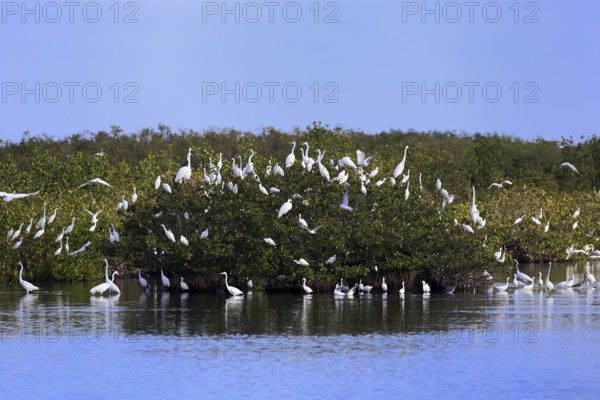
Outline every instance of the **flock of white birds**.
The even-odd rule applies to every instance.
[[[390,176],[374,181],[380,171],[378,167],[366,171],[372,159],[359,150],[356,151],[356,161],[347,155],[335,162],[332,158],[328,164],[339,173],[333,179],[323,159],[326,152],[316,149],[316,160],[309,156],[309,143],[304,142],[300,148],[301,157],[300,165],[309,174],[315,166],[324,181],[346,186],[338,208],[352,213],[355,209],[351,205],[350,187],[348,182],[351,172],[357,175],[361,194],[367,195],[369,186],[373,181],[376,187],[388,182],[393,186],[403,187],[405,200],[410,197],[410,168],[405,174],[408,146],[404,148],[403,156]],[[232,159],[231,167],[234,179],[225,183],[222,176],[223,162],[221,153],[215,166],[210,160],[209,169],[203,168],[202,182],[207,185],[219,185],[237,195],[238,189],[235,179],[253,178],[256,182],[257,190],[265,196],[281,193],[277,187],[264,188],[253,164],[254,151],[250,150],[247,163],[243,165],[241,156]],[[494,285],[494,289],[502,291],[512,287],[530,290],[536,287],[551,290],[565,286],[573,286],[574,282],[567,280],[555,286],[549,280],[549,270],[544,283],[540,278],[537,284],[529,277],[519,271],[517,266],[512,286],[507,281],[507,285]],[[76,250],[71,251],[68,236],[73,230],[77,217],[72,217],[71,223],[61,229],[55,240],[59,247],[54,251],[54,256],[59,256],[64,249],[67,256],[76,256],[84,252],[93,243],[89,241]],[[472,234],[486,226],[486,220],[481,216],[476,204],[476,188],[472,187],[470,215],[473,225],[453,221],[466,232]],[[22,245],[24,237],[32,232],[34,219],[32,217],[25,229],[23,223],[16,229],[10,229],[7,233],[7,241],[12,242],[14,251]],[[46,217],[46,203],[44,203],[42,216],[35,225],[34,241],[45,234],[46,227],[52,224],[56,217],[58,209],[54,209],[50,216]],[[117,271],[113,272],[111,280],[108,273],[108,262],[105,258],[105,282],[92,288],[90,293],[120,292],[114,281]],[[372,286],[362,284],[362,280],[351,288],[338,283],[333,293],[337,296],[351,296],[356,292],[370,293]],[[187,164],[179,169],[172,181],[176,184],[186,184],[192,177],[191,157],[193,152],[190,147],[187,156]],[[176,236],[165,224],[160,224],[167,240],[174,243],[178,241],[185,246],[190,246],[190,241],[183,235]],[[442,199],[442,210],[453,201],[455,196],[448,193],[438,178],[434,184]],[[277,220],[293,210],[293,199],[302,199],[298,194],[292,194],[280,207],[277,213]],[[568,258],[573,254],[585,254],[593,258],[600,258],[600,251],[591,248],[577,249],[570,247],[567,251]],[[123,195],[115,208],[125,210],[138,201],[138,189],[134,188],[130,202]],[[7,202],[39,194],[38,190],[31,193],[12,193],[0,192],[0,196]],[[316,234],[322,225],[311,228],[302,215],[298,213],[298,226],[311,234]],[[174,189],[158,175],[154,182],[154,188],[172,194]],[[284,176],[286,171],[277,163],[272,166],[270,161],[265,171],[266,177],[272,174]],[[91,217],[89,232],[95,232],[101,210],[95,211],[84,209]],[[292,142],[292,150],[283,163],[286,169],[296,164],[296,142]],[[20,264],[19,282],[27,293],[39,288],[22,279],[23,263]],[[111,184],[100,178],[94,178],[80,185],[82,189],[89,185],[103,185],[112,189]],[[597,287],[596,280],[588,269],[581,287]],[[109,239],[111,243],[120,242],[120,236],[113,223],[109,223]],[[234,296],[243,295],[242,291],[228,284],[227,273],[222,272],[227,291]],[[490,184],[488,190],[513,185],[510,180]],[[538,215],[530,218],[537,226],[542,224],[543,214],[541,209]],[[503,263],[506,257],[502,247],[495,255],[498,262]],[[149,286],[138,268],[139,282],[145,290]],[[164,288],[170,288],[170,282],[161,269],[161,276]],[[306,295],[313,292],[303,278],[301,286]],[[276,242],[267,236],[263,240],[266,245],[276,247]],[[295,263],[302,266],[310,266],[309,262],[303,258],[298,258]],[[422,293],[430,293],[430,286],[423,280]],[[182,277],[178,285],[184,291],[189,289]],[[560,165],[579,173],[573,165],[566,162]],[[207,239],[210,231],[206,229],[199,235],[200,239]],[[331,265],[336,261],[336,255],[332,255],[324,264]],[[387,292],[387,285],[384,278],[380,289]],[[492,282],[492,276],[485,271],[484,278]],[[419,189],[423,187],[421,173],[418,177]],[[524,215],[514,221],[515,226],[523,221]],[[403,281],[399,294],[404,295],[405,286]],[[548,220],[543,228],[546,233],[549,228]],[[574,220],[579,216],[579,208],[573,215]],[[252,281],[247,279],[248,288],[252,288]],[[100,157],[106,154],[101,152],[94,155]],[[573,225],[574,230],[577,225],[577,220]]]

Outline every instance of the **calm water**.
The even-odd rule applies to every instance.
[[[600,346],[600,293],[596,289],[530,293],[522,290],[488,294],[423,295],[409,294],[402,299],[395,290],[386,295],[380,293],[337,299],[332,295],[271,295],[258,292],[236,299],[219,294],[165,294],[152,290],[145,295],[134,280],[120,280],[121,296],[90,297],[89,288],[95,284],[67,284],[41,285],[43,290],[26,296],[19,286],[0,286],[0,388],[3,398],[115,398],[151,396],[158,398],[218,398],[238,396],[253,398],[328,398],[352,396],[406,395],[412,398],[466,398],[502,395],[506,398],[598,398],[600,363],[597,351]],[[565,278],[565,265],[552,272],[554,284]],[[535,266],[521,269],[530,274],[546,268]],[[582,268],[567,267],[581,280]]]

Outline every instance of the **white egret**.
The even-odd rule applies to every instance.
[[[253,284],[252,280],[247,277],[246,278],[246,283],[247,289],[251,291],[253,288]]]
[[[101,210],[100,210],[95,213],[94,213],[89,210],[84,208],[85,211],[91,215],[92,219],[91,218],[91,223],[94,224],[98,222],[98,215],[103,211]]]
[[[187,238],[185,236],[181,235],[180,237],[180,241],[183,245],[188,246],[189,246],[189,242]]]
[[[523,221],[524,217],[524,215],[523,215],[519,217],[514,221],[514,225],[518,225],[519,224]]]
[[[65,228],[64,233],[67,235],[72,232],[74,228],[74,224],[76,219],[76,217],[72,217],[72,220],[70,225]]]
[[[519,264],[517,260],[515,258],[514,262],[515,262],[516,273],[518,278],[522,280],[524,282],[529,282],[533,283],[534,281],[533,279],[526,274],[522,273],[519,269],[518,266]]]
[[[394,170],[393,175],[394,178],[396,178],[401,174],[403,173],[405,166],[406,157],[409,146],[406,146],[404,150],[404,153],[402,161],[398,164]]]
[[[341,167],[345,167],[345,166],[349,167],[354,170],[358,169],[357,168],[357,167],[353,161],[349,156],[344,156],[338,161],[338,165]]]
[[[267,190],[263,185],[259,183],[259,191],[263,194],[267,196],[269,196],[269,192]]]
[[[253,173],[254,171],[254,166],[252,161],[252,157],[256,154],[255,153],[253,149],[250,149],[250,154],[248,158],[248,161],[245,167],[244,166],[243,175],[246,176],[247,176]],[[240,164],[241,166],[241,161]]]
[[[476,223],[479,217],[479,211],[476,206],[475,199],[475,188],[473,185],[472,190],[472,203],[470,211],[470,215],[473,222]]]
[[[560,167],[566,166],[567,167],[574,171],[575,173],[579,174],[579,172],[575,166],[569,162],[564,162],[560,164]]]
[[[491,184],[488,188],[488,190],[492,188],[502,188],[505,183],[510,186],[513,183],[510,181],[506,180],[499,183],[495,183],[495,182]]]
[[[128,210],[128,205],[129,205],[127,200],[126,200],[124,196],[122,196],[122,201],[121,201],[123,209],[126,210]]]
[[[423,279],[422,283],[422,287],[423,293],[430,293],[431,290],[429,284],[424,281]]]
[[[382,287],[383,292],[387,292],[388,288],[388,287],[385,281],[385,277],[383,277],[382,280],[381,289]]]
[[[29,193],[20,193],[18,194],[13,192],[13,193],[0,192],[0,197],[3,197],[4,202],[10,202],[15,199],[25,198],[39,193],[39,191],[35,191],[37,192]]]
[[[300,226],[307,231],[312,234],[316,234],[317,230],[321,228],[324,225],[321,225],[313,229],[309,229],[308,227],[303,227],[301,224]]]
[[[263,241],[269,245],[275,247],[276,247],[276,244],[273,239],[272,239],[268,237],[269,238],[264,238]]]
[[[544,233],[547,233],[549,231],[550,223],[548,220],[546,224],[544,227]]]
[[[275,194],[280,193],[280,189],[279,189],[275,187],[271,187],[269,190],[270,193]]]
[[[184,282],[184,278],[182,277],[180,277],[180,286],[182,291],[189,291],[189,289],[188,285]]]
[[[22,228],[24,224],[25,223],[21,223],[18,229],[12,234],[11,239],[13,241],[20,236]]]
[[[26,292],[27,294],[31,291],[39,290],[39,287],[38,287],[34,285],[29,282],[22,279],[23,266],[22,262],[19,262],[20,267],[19,278],[19,282],[20,284]]]
[[[168,193],[171,194],[172,194],[172,190],[169,184],[165,182],[163,182],[162,185],[163,190]]]
[[[161,226],[163,229],[166,236],[171,242],[175,243],[176,241],[175,237],[171,230],[168,230],[164,224],[161,224]]]
[[[209,233],[208,228],[207,228],[201,233],[200,238],[201,239],[205,239],[207,238]]]
[[[299,214],[299,225],[304,228],[307,229],[308,229],[308,225],[306,221],[302,218],[301,214]]]
[[[273,168],[273,173],[276,175],[285,176],[284,170],[280,167],[278,163],[275,163],[274,167]]]
[[[106,258],[102,260],[105,262],[105,283],[109,284],[108,290],[112,292],[115,292],[119,294],[121,293],[120,289],[114,284],[114,274],[113,276],[113,280],[108,279],[108,268],[109,266],[108,261]]]
[[[332,256],[326,260],[325,264],[328,265],[332,265],[336,260],[336,255],[334,255]]]
[[[313,292],[313,291],[310,287],[306,286],[306,278],[303,278],[302,281],[302,287],[306,295],[307,294],[312,294]]]
[[[82,184],[78,187],[82,188],[92,183],[96,183],[104,185],[112,188],[112,185],[111,185],[107,182],[99,178],[94,178],[89,181]]]
[[[23,241],[23,237],[21,237],[13,246],[13,250],[17,250],[21,245]]]
[[[132,195],[131,199],[131,203],[134,204],[138,199],[137,188],[134,187],[134,193]]]
[[[514,274],[513,277],[513,283],[516,288],[521,288],[525,286],[525,284],[517,279],[517,274]]]
[[[345,210],[349,211],[353,211],[355,210],[351,207],[350,207],[348,203],[349,189],[346,189],[346,190],[343,196],[342,202],[339,207]]]
[[[46,202],[44,202],[43,211],[43,215],[38,221],[36,225],[37,228],[39,229],[45,226],[46,224]]]
[[[174,182],[179,183],[184,183],[190,180],[191,178],[192,171],[191,166],[191,154],[192,150],[193,149],[189,148],[187,156],[187,166],[184,166],[179,169],[174,179]]]
[[[403,296],[405,293],[405,283],[403,280],[402,284],[402,288],[400,289],[399,290],[399,294]]]
[[[115,275],[119,275],[117,271],[114,271],[112,275],[112,281],[111,279],[109,283],[106,282],[96,286],[91,289],[90,288],[90,293],[93,295],[97,293],[102,294],[113,284]]]
[[[225,277],[225,283],[227,291],[233,296],[243,295],[243,292],[237,288],[232,286],[228,285],[228,277],[227,272],[221,272],[220,275],[224,275]]]
[[[321,152],[318,148],[317,150],[318,154],[317,161],[317,163],[319,170],[320,175],[327,181],[329,182],[330,180],[330,175],[328,170],[327,169],[321,162],[322,159],[325,154],[325,151]]]
[[[30,233],[33,226],[33,218],[32,219],[31,217],[28,225],[26,229],[26,233],[28,234]]]
[[[486,270],[483,271],[483,276],[487,281],[491,281],[493,280],[493,276]]]
[[[89,229],[90,232],[94,232],[97,226],[97,223],[94,223]]]
[[[161,185],[161,176],[157,176],[156,180],[155,178],[154,186],[157,191]]]
[[[84,252],[87,248],[93,242],[89,241],[76,251],[70,252],[66,255],[71,256],[76,256]]]
[[[68,235],[65,239],[65,245],[64,247],[67,253],[68,253],[70,248],[69,247],[69,240]]]
[[[163,287],[163,290],[168,290],[169,286],[170,288],[170,283],[169,279],[165,276],[162,269],[160,271],[161,275],[161,279]]]
[[[544,282],[542,278],[542,272],[539,272],[538,281],[538,285],[540,288],[544,288]]]
[[[494,290],[495,289],[499,291],[505,291],[507,290],[509,286],[509,281],[510,279],[511,278],[507,277],[505,285],[500,285],[494,286]]]
[[[535,217],[533,216],[532,215],[531,219],[533,223],[539,226],[541,226],[541,221]]]
[[[301,258],[298,260],[293,259],[295,260],[293,260],[296,264],[304,266],[309,266],[309,264],[305,259]]]
[[[139,268],[137,269],[138,273],[138,279],[140,284],[144,290],[148,289],[149,286],[147,280],[141,276],[141,272]]]
[[[577,210],[576,209],[572,216],[572,218],[577,218],[581,215],[580,214],[581,211],[579,207]]]
[[[297,142],[293,141],[291,142],[293,146],[290,154],[286,157],[285,164],[286,168],[290,168],[294,163],[295,161],[295,156],[294,151],[296,147],[296,143]]]
[[[552,264],[550,261],[548,270],[545,281],[545,288],[549,291],[554,290],[554,286],[552,282],[551,282],[549,278],[552,265]]]
[[[435,186],[436,190],[440,191],[442,188],[442,184],[440,179],[438,178],[437,177],[435,184]]]
[[[48,219],[46,224],[49,225],[53,223],[56,217],[58,208],[55,208],[53,214],[52,213]]]
[[[40,237],[44,234],[45,230],[45,229],[43,226],[42,228],[38,230],[34,236],[34,239],[36,239]]]
[[[292,209],[292,201],[293,200],[289,199],[284,203],[283,203],[278,212],[278,217],[277,215],[278,220],[280,218]]]
[[[461,224],[462,229],[466,232],[469,233],[473,234],[475,233],[472,227],[466,224]]]

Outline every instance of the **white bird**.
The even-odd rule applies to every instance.
[[[572,218],[578,218],[580,215],[580,208],[579,208],[576,210],[575,211],[572,216]]]
[[[111,243],[114,242],[119,242],[120,240],[120,236],[118,232],[116,230],[113,223],[111,223],[110,226],[112,229],[109,228],[110,234],[109,240],[111,237]]]
[[[532,215],[531,219],[533,223],[539,226],[541,226],[541,221],[535,217],[533,216]]]
[[[506,180],[499,183],[495,183],[495,182],[491,184],[488,188],[488,190],[492,188],[492,187],[497,188],[502,188],[505,183],[508,185],[512,185],[512,182],[507,180]]]
[[[274,167],[273,168],[273,173],[276,175],[283,176],[281,177],[285,176],[285,174],[284,170],[280,167],[278,163],[275,163]]]
[[[385,277],[383,277],[382,280],[381,289],[382,287],[383,292],[387,292],[388,288],[388,287],[385,281]]]
[[[134,193],[132,195],[131,199],[131,203],[134,204],[138,199],[137,188],[134,187]]]
[[[534,281],[533,279],[526,274],[523,273],[519,270],[518,265],[519,265],[517,260],[515,258],[514,262],[515,262],[516,273],[518,278],[525,282],[529,282],[533,283]]]
[[[68,253],[70,249],[69,246],[69,242],[68,238],[69,240],[68,235],[65,240],[65,245],[64,247],[67,253]]]
[[[342,202],[339,207],[345,210],[352,211],[354,211],[354,209],[348,205],[349,188],[348,190],[347,188],[343,196]]]
[[[20,266],[19,278],[19,282],[20,284],[26,292],[27,294],[31,291],[39,290],[39,287],[38,287],[34,285],[29,282],[22,279],[23,266],[22,262],[19,262]]]
[[[356,150],[357,158],[357,162],[358,166],[363,167],[367,167],[369,164],[373,156],[368,156],[370,157],[365,158],[365,153],[358,149]]]
[[[290,154],[286,157],[285,164],[286,168],[290,168],[294,163],[295,161],[295,156],[294,151],[296,147],[296,143],[297,142],[293,141],[291,142],[293,146]]]
[[[171,194],[172,194],[172,192],[171,188],[169,184],[165,182],[163,182],[162,185],[163,190],[168,193]]]
[[[483,271],[483,276],[486,280],[491,281],[493,280],[493,276],[486,270]]]
[[[164,232],[166,236],[171,242],[175,243],[176,241],[175,237],[171,230],[168,230],[164,224],[161,224],[161,227],[163,227]]]
[[[280,218],[292,209],[292,201],[293,200],[289,199],[284,203],[283,203],[278,212],[278,217],[277,215],[278,220]]]
[[[253,288],[253,284],[252,280],[247,277],[246,278],[246,282],[247,288],[250,292]]]
[[[23,241],[23,237],[21,237],[13,246],[13,250],[17,250],[21,245]]]
[[[225,282],[226,288],[230,294],[230,295],[234,296],[243,295],[243,292],[237,288],[232,286],[228,285],[228,277],[226,272],[221,272],[220,275],[224,275],[225,277]]]
[[[57,213],[57,208],[55,208],[53,214],[52,213],[48,219],[46,224],[48,225],[52,224],[56,217]]]
[[[102,259],[105,263],[105,283],[109,284],[108,289],[109,291],[118,293],[119,294],[121,293],[120,289],[114,284],[114,273],[113,276],[113,280],[108,279],[108,268],[109,264],[107,259]]]
[[[332,265],[336,260],[336,255],[334,255],[332,256],[326,260],[325,264],[328,265]]]
[[[72,217],[72,221],[70,225],[65,228],[64,232],[66,235],[70,234],[73,230],[74,229],[74,225],[76,218],[77,217]]]
[[[300,226],[305,229],[308,229],[308,225],[306,221],[302,218],[301,214],[299,214],[299,221],[298,221]]]
[[[404,150],[404,153],[402,161],[397,165],[393,173],[393,177],[396,178],[401,174],[403,173],[405,166],[406,157],[409,146],[406,146]]]
[[[469,233],[473,234],[475,233],[473,229],[470,225],[465,224],[461,224],[462,229],[466,232]]]
[[[270,245],[274,247],[276,247],[276,244],[273,239],[272,239],[268,237],[269,238],[264,238],[263,241],[269,245]]]
[[[165,276],[162,269],[160,271],[161,275],[161,279],[163,287],[163,290],[168,290],[169,286],[170,288],[170,283],[169,279]]]
[[[422,289],[424,293],[430,293],[431,290],[429,284],[425,283],[427,282],[423,280],[422,283]]]
[[[324,225],[321,225],[313,229],[309,229],[308,227],[303,227],[301,224],[300,226],[307,231],[312,234],[316,234],[317,230],[321,228]]]
[[[402,297],[405,293],[405,283],[403,280],[402,284],[402,288],[400,290],[399,288],[399,293]]]
[[[269,192],[273,194],[275,194],[280,193],[280,189],[279,189],[275,187],[270,187]]]
[[[208,228],[207,228],[203,231],[202,232],[200,236],[200,239],[205,239],[207,238],[209,233]]]
[[[76,250],[77,251],[70,252],[66,255],[70,256],[76,256],[84,252],[87,248],[93,242],[89,241],[87,243],[83,245],[80,249]]]
[[[89,210],[84,208],[85,211],[90,214],[92,218],[91,221],[92,224],[96,224],[98,221],[98,216],[102,211],[103,210],[98,211],[95,213],[94,213]]]
[[[82,184],[78,187],[82,188],[92,183],[96,183],[104,185],[112,188],[112,186],[107,182],[99,178],[94,178],[89,181]]]
[[[590,272],[590,266],[589,262],[586,262],[585,265],[585,271],[587,275],[587,278],[590,282],[592,284],[596,283],[596,279],[594,275]]]
[[[579,221],[575,221],[572,226],[572,229],[575,230],[578,226]]]
[[[343,167],[347,166],[354,170],[358,169],[356,165],[349,156],[344,156],[338,161],[338,165],[341,167]]]
[[[26,229],[26,233],[29,234],[31,231],[33,224],[33,218],[30,218],[30,221]]]
[[[548,232],[549,230],[550,223],[548,220],[546,224],[544,227],[544,233]]]
[[[46,202],[44,202],[43,211],[43,215],[38,221],[36,225],[36,228],[40,229],[46,225]]]
[[[572,164],[568,162],[564,162],[560,164],[560,168],[561,167],[565,166],[568,167],[576,173],[579,174],[579,172],[576,167]]]
[[[122,207],[124,210],[128,210],[128,205],[129,205],[127,200],[126,200],[124,196],[122,196],[122,202],[121,200]]]
[[[189,291],[189,289],[188,285],[184,282],[184,278],[182,277],[180,277],[180,286],[182,291]]]
[[[13,192],[13,193],[0,192],[0,197],[3,197],[4,202],[10,202],[15,199],[25,198],[39,193],[39,191],[35,191],[37,192],[29,193],[20,193],[18,194]]]
[[[306,286],[306,278],[303,278],[302,281],[302,287],[306,295],[307,294],[312,294],[313,292],[313,291],[310,287]]]
[[[119,275],[117,271],[114,271],[112,275],[112,279],[109,284],[106,282],[96,286],[91,289],[90,288],[90,293],[93,295],[97,293],[102,294],[113,284],[115,275]]]
[[[269,196],[269,192],[267,190],[263,185],[259,183],[259,191],[263,194],[267,196]]]
[[[538,285],[540,288],[544,288],[544,280],[542,278],[542,272],[539,272],[538,281]]]
[[[551,282],[549,278],[552,265],[552,264],[550,261],[548,270],[545,281],[545,288],[549,291],[554,290],[554,286],[552,282]]]
[[[155,178],[154,186],[157,191],[161,185],[161,176],[157,176],[156,180]]]
[[[293,260],[296,264],[304,266],[309,266],[309,264],[305,259],[301,258],[298,260]]]
[[[192,171],[191,166],[191,154],[192,150],[193,149],[189,148],[187,156],[187,166],[184,166],[179,169],[174,179],[174,182],[179,183],[184,183],[190,180],[191,178]]]
[[[189,246],[189,242],[187,238],[185,236],[181,235],[180,237],[180,241],[183,245],[188,246]]]
[[[494,290],[495,289],[499,291],[505,291],[507,290],[509,286],[509,281],[510,279],[511,278],[507,277],[505,285],[500,285],[494,286]]]
[[[36,239],[40,237],[44,234],[45,230],[45,229],[43,226],[42,228],[38,230],[34,236],[34,239]]]
[[[146,279],[141,276],[141,272],[139,268],[137,269],[138,273],[138,279],[140,284],[144,290],[148,289],[148,283]]]
[[[525,286],[525,284],[517,279],[517,274],[514,274],[513,277],[513,283],[516,288],[521,288]]]
[[[319,170],[320,175],[327,181],[329,182],[330,180],[330,175],[328,170],[327,169],[321,162],[322,159],[325,154],[325,150],[321,153],[320,149],[317,149],[318,156],[317,159],[317,163]]]
[[[442,182],[439,177],[435,181],[435,190],[442,190]]]
[[[470,215],[473,222],[476,223],[479,217],[479,211],[476,206],[475,199],[475,188],[473,185],[472,190],[472,203],[470,211]]]
[[[514,225],[518,225],[519,224],[523,221],[524,217],[524,215],[523,215],[519,217],[514,221]]]
[[[11,239],[13,241],[20,236],[22,228],[24,224],[25,223],[21,223],[19,228],[12,234]]]

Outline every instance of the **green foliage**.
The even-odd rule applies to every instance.
[[[195,277],[196,287],[217,285],[219,271],[229,271],[231,283],[250,275],[257,282],[267,282],[283,274],[293,284],[305,276],[310,281],[332,281],[339,278],[354,279],[370,273],[375,265],[386,273],[399,275],[414,274],[433,278],[445,275],[480,273],[485,268],[510,269],[510,263],[496,264],[493,253],[503,246],[509,257],[533,261],[565,259],[568,245],[582,246],[597,241],[598,201],[600,141],[595,137],[581,144],[558,149],[555,143],[542,140],[531,142],[500,135],[461,136],[446,132],[423,133],[390,131],[375,135],[329,128],[318,123],[288,135],[269,127],[258,134],[230,130],[202,132],[184,131],[175,133],[163,125],[126,136],[119,127],[93,134],[78,134],[62,140],[25,136],[20,143],[5,143],[0,149],[0,190],[25,194],[39,190],[40,194],[0,204],[0,215],[4,232],[39,221],[45,202],[48,216],[57,208],[57,218],[39,239],[32,239],[37,229],[23,235],[23,244],[16,251],[10,238],[0,248],[0,280],[13,282],[18,275],[17,261],[24,261],[27,279],[72,281],[102,278],[102,258],[109,258],[111,266],[130,271],[141,266],[146,274],[155,274],[162,267],[167,275]],[[367,195],[361,193],[360,175],[347,168],[350,177],[346,185],[324,181],[316,164],[310,173],[302,168],[299,148],[304,141],[310,144],[310,156],[316,159],[316,149],[326,150],[323,162],[333,179],[339,172],[328,162],[348,155],[355,161],[357,148],[374,157],[365,174],[378,167],[379,174],[366,183]],[[251,149],[255,151],[253,166],[264,188],[277,187],[281,193],[264,196],[252,175],[242,179],[233,175],[231,159],[246,164]],[[405,174],[410,170],[410,198],[404,198],[406,186],[392,185],[390,179],[378,187],[374,182],[390,175],[409,145]],[[55,255],[57,235],[76,217],[75,229],[69,236],[71,252],[91,240],[92,244],[80,256]],[[473,185],[477,191],[477,205],[487,226],[469,235],[459,224],[471,224],[469,213]],[[264,174],[268,165],[282,165],[294,139],[297,143],[295,165],[285,170],[285,177]],[[182,184],[172,182],[177,170],[184,165],[188,147],[192,149],[192,181]],[[210,175],[209,162],[216,164],[222,154],[222,185],[205,184],[203,168]],[[456,200],[442,209],[442,197],[433,185],[437,177]],[[191,246],[168,242],[160,224],[172,230],[178,240],[184,234]],[[130,201],[135,187],[140,199],[126,211],[116,207],[123,197]],[[293,210],[278,220],[276,216],[280,205],[293,196]],[[173,195],[153,187],[157,175],[173,187]],[[96,231],[90,232],[90,215],[84,210],[101,211]],[[314,235],[298,227],[298,213],[306,219],[311,229],[322,226]],[[515,185],[501,189],[487,189],[491,182],[510,179]],[[81,184],[97,177],[107,180],[114,188],[94,184],[79,188]],[[353,213],[338,207],[347,187]],[[108,239],[111,222],[121,236],[121,241],[112,245]],[[558,165],[567,160],[579,167],[580,175]],[[572,212],[581,207],[579,226],[574,230]],[[541,227],[531,222],[542,207],[544,214]],[[338,259],[331,266],[324,263],[334,253]],[[295,264],[300,257],[309,261],[308,267]],[[268,246],[263,239],[269,237],[277,243],[276,247]],[[229,182],[238,186],[237,195],[227,188]],[[515,227],[514,220],[524,214],[524,221]],[[199,237],[206,228],[210,234],[205,240]],[[551,228],[546,234],[543,228],[548,220]],[[93,156],[103,150],[107,156]]]

